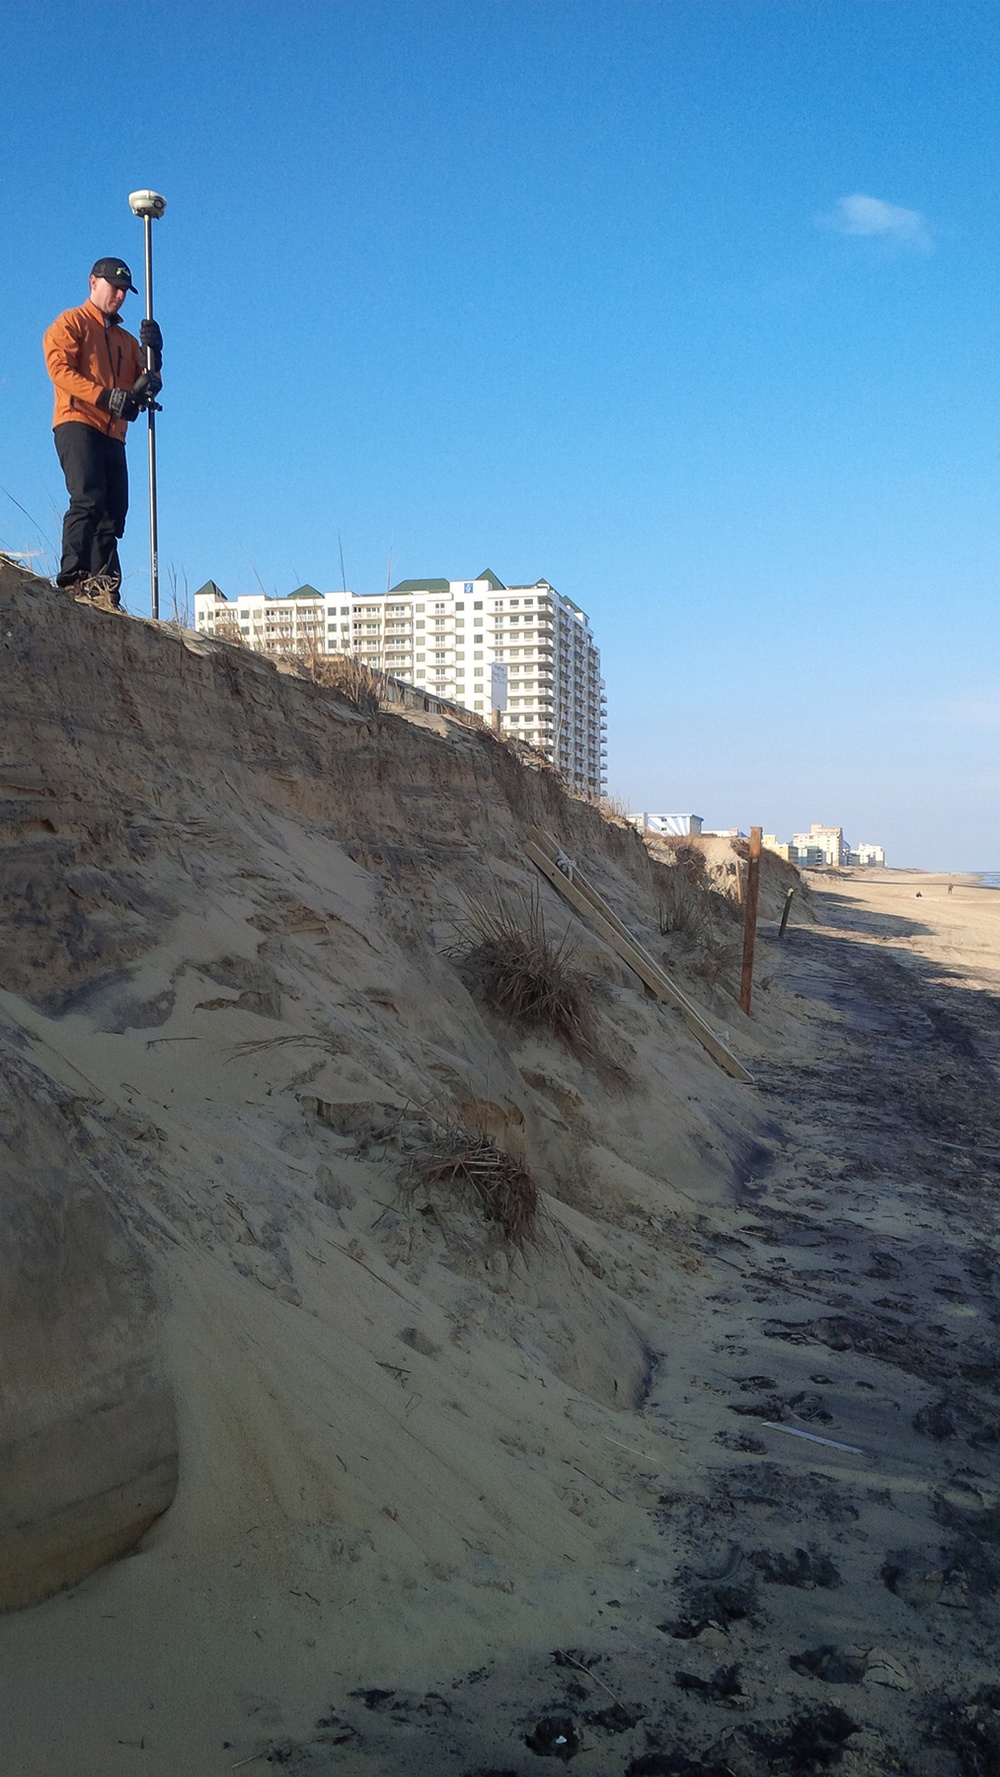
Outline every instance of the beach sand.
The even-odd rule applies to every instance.
[[[29,1197],[42,1138],[65,1144],[47,1160],[116,1214],[137,1282],[126,1306],[161,1483],[175,1451],[177,1496],[125,1555],[0,1620],[0,1759],[10,1777],[216,1777],[235,1768],[317,1774],[532,1773],[550,1756],[602,1777],[806,1771],[968,1773],[1000,1769],[1000,1696],[994,1687],[1000,1565],[997,1236],[1000,895],[962,880],[891,872],[816,874],[797,890],[786,938],[776,939],[788,867],[767,863],[752,1019],[737,1010],[739,916],[708,893],[732,888],[722,852],[651,857],[631,830],[572,800],[488,737],[428,715],[364,720],[342,702],[225,645],[70,607],[24,576],[0,578],[12,669],[3,758],[7,851],[0,1005],[3,1065],[45,1123],[11,1112],[8,1176]],[[485,1007],[454,958],[469,908],[499,888],[526,919],[534,896],[592,984],[594,1022],[585,1049],[507,1023]],[[670,967],[754,1075],[734,1081],[539,877],[522,849],[532,824],[547,824],[643,943]],[[501,1237],[473,1201],[418,1178],[429,1149],[456,1128],[526,1162],[540,1189],[538,1225],[522,1249]],[[688,870],[691,916],[662,931],[668,870]],[[53,1392],[53,1425],[93,1429],[101,1412],[72,1416]],[[106,1312],[96,1268],[87,1313]]]

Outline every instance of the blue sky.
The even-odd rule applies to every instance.
[[[340,586],[340,545],[352,589],[376,593],[391,579],[494,571],[508,583],[545,578],[588,610],[602,654],[609,699],[609,791],[634,809],[700,812],[711,826],[762,824],[786,837],[812,820],[843,823],[851,839],[883,841],[892,863],[1000,868],[1000,617],[998,613],[998,0],[287,0],[279,7],[209,1],[87,10],[53,0],[43,38],[28,11],[5,22],[3,332],[0,348],[0,549],[53,549],[64,503],[39,336],[55,313],[84,298],[91,260],[120,252],[141,270],[143,229],[126,208],[129,190],[151,184],[169,199],[154,235],[157,310],[166,338],[164,412],[159,423],[161,574],[193,590],[210,576],[228,592]],[[133,507],[123,553],[131,607],[148,611],[144,433],[132,439]]]

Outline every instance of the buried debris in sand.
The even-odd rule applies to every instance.
[[[769,1429],[845,1452],[860,1455],[865,1454],[859,1447],[832,1439],[798,1428],[780,1424],[769,1420],[764,1420],[760,1422]]]

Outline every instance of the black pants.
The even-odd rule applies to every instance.
[[[107,576],[117,589],[122,577],[116,542],[124,533],[128,505],[128,481],[124,441],[115,440],[85,424],[70,422],[54,427],[54,441],[71,501],[63,523],[61,565],[56,584],[66,587],[94,575]]]

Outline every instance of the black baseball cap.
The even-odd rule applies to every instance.
[[[132,272],[123,260],[113,257],[105,257],[97,260],[92,268],[91,276],[102,278],[112,284],[130,291],[134,294],[139,294],[132,282]]]

